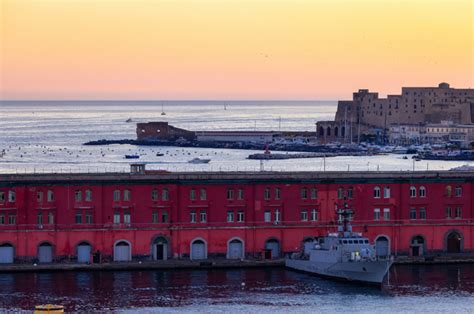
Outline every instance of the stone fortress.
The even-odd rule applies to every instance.
[[[456,126],[459,132],[459,126],[470,126],[474,121],[474,89],[458,89],[452,88],[446,83],[441,83],[436,87],[402,87],[402,95],[389,95],[385,98],[379,98],[379,94],[365,89],[361,89],[353,94],[353,101],[339,101],[335,121],[317,121],[317,134],[319,142],[359,142],[363,136],[376,135],[388,138],[388,132],[392,126],[398,126],[403,125],[408,126],[447,125]]]

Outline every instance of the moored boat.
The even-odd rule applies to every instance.
[[[363,237],[361,233],[353,232],[352,227],[349,222],[353,211],[347,209],[347,203],[344,208],[336,211],[339,216],[340,225],[338,227],[338,232],[330,233],[326,237],[321,237],[305,242],[304,250],[299,253],[295,253],[289,258],[285,260],[286,267],[334,279],[376,285],[381,285],[392,264],[393,260],[391,256],[378,256],[375,246],[370,244],[368,238]]]

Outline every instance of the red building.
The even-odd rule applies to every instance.
[[[0,175],[0,263],[67,261],[89,262],[93,253],[100,252],[101,260],[116,260],[238,258],[280,257],[287,253],[298,251],[306,238],[324,235],[335,230],[336,217],[335,210],[346,202],[355,212],[353,223],[355,231],[361,231],[378,245],[380,254],[432,256],[443,254],[456,254],[467,255],[474,252],[473,223],[473,174],[469,172],[300,172],[292,173],[262,172],[166,173],[146,172],[140,166],[128,174],[58,174]]]

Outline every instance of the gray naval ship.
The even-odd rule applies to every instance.
[[[383,257],[377,256],[375,246],[370,244],[368,238],[363,237],[361,233],[352,232],[352,227],[350,223],[353,211],[347,208],[347,202],[342,209],[338,209],[339,221],[338,232],[330,233],[327,236],[313,239],[313,241],[305,242],[304,251],[294,254],[285,260],[285,265],[290,268],[297,270],[311,273],[330,278],[350,281],[374,285],[381,285],[385,276],[392,264],[393,258],[389,256]]]

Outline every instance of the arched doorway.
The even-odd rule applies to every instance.
[[[324,129],[321,125],[319,128],[319,136],[322,136],[320,137],[324,136]]]
[[[114,248],[114,261],[119,262],[127,261],[131,261],[131,246],[129,242],[124,240],[120,240],[115,243]]]
[[[84,242],[79,243],[77,247],[77,259],[78,263],[90,263],[91,259],[91,255],[92,249],[91,245],[87,242],[84,241]]]
[[[337,137],[339,136],[339,128],[336,126],[334,129],[334,136]]]
[[[424,252],[424,247],[425,241],[423,237],[419,235],[412,238],[411,245],[411,250],[412,256],[423,256]]]
[[[462,249],[462,237],[460,233],[456,231],[450,231],[446,238],[446,248],[448,253],[461,253]]]
[[[207,246],[206,242],[202,239],[195,239],[191,244],[190,256],[191,260],[199,260],[206,259],[207,257]]]
[[[167,239],[162,236],[158,236],[153,242],[152,247],[152,254],[153,260],[167,260],[168,258],[168,249],[169,245]]]
[[[278,240],[276,239],[270,239],[266,241],[265,246],[266,254],[265,258],[276,259],[280,257],[280,244]],[[269,254],[269,256],[266,255]]]
[[[244,258],[244,248],[243,241],[239,238],[234,238],[228,241],[228,243],[227,248],[228,246],[227,257],[229,259],[239,259]]]
[[[331,136],[331,129],[328,125],[326,132],[326,133],[328,137]]]
[[[7,243],[5,243],[0,245],[0,264],[9,264],[14,262],[14,248],[11,244]]]
[[[382,235],[377,237],[375,242],[376,254],[379,257],[385,257],[390,255],[390,242],[387,236],[384,236]]]
[[[46,242],[41,244],[38,247],[38,259],[39,263],[51,263],[53,260],[53,248],[51,244]]]

